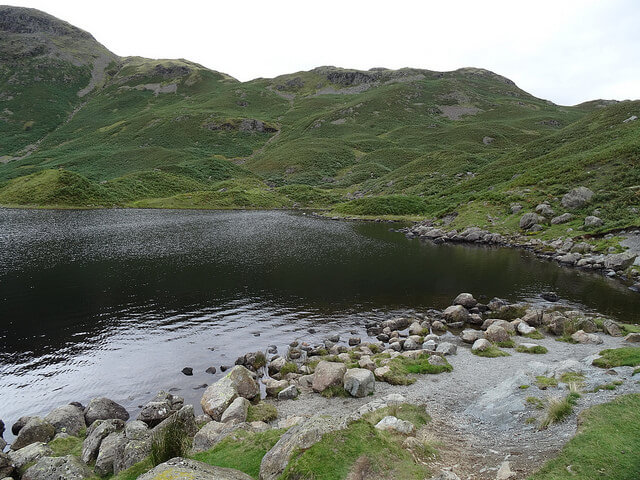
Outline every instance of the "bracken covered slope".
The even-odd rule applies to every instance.
[[[343,214],[438,217],[455,212],[458,225],[488,225],[507,230],[517,227],[508,206],[515,201],[527,208],[544,200],[552,204],[574,186],[585,185],[597,193],[591,208],[600,207],[608,229],[639,223],[634,209],[640,202],[640,121],[624,121],[640,112],[640,102],[595,101],[572,107],[559,106],[521,91],[512,81],[484,69],[466,68],[447,73],[415,69],[359,71],[330,67],[244,83],[186,60],[152,60],[135,57],[119,58],[94,40],[90,34],[36,10],[0,6],[0,204],[50,206],[131,206],[193,208],[255,208],[302,207],[329,208]]]

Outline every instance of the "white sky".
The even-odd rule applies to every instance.
[[[259,1],[250,0],[166,1],[8,0],[13,4],[41,9],[88,31],[113,52],[122,56],[136,55],[154,58],[186,58],[244,81],[259,77],[270,77],[326,65],[363,69],[374,67],[402,68],[406,66],[443,71],[469,66],[486,68],[511,79],[528,92],[560,104],[570,105],[597,98],[618,99],[640,99],[640,0],[468,0],[413,1],[407,0],[379,0]]]

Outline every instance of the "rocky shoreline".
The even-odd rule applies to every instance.
[[[544,429],[528,421],[533,413],[525,400],[524,386],[536,386],[542,376],[560,388],[567,372],[580,376],[586,394],[577,409],[604,402],[620,393],[640,392],[633,367],[599,368],[593,364],[602,348],[639,345],[640,333],[627,333],[623,324],[558,305],[512,304],[497,297],[483,305],[468,293],[462,293],[443,311],[433,309],[410,317],[398,317],[367,324],[368,338],[331,336],[319,344],[293,342],[280,354],[276,345],[240,356],[227,374],[205,390],[201,400],[202,415],[178,396],[162,391],[143,406],[134,421],[126,409],[106,397],[94,398],[85,406],[77,402],[57,408],[44,417],[23,416],[11,428],[16,437],[7,453],[0,453],[0,478],[35,480],[54,478],[72,480],[117,474],[145,460],[168,429],[177,427],[189,438],[189,454],[204,453],[240,431],[254,433],[282,429],[284,433],[263,458],[260,467],[260,480],[279,479],[296,452],[320,442],[324,434],[340,431],[378,411],[405,404],[417,405],[432,417],[435,431],[443,421],[446,429],[457,428],[465,438],[489,432],[496,436],[513,435],[539,439],[529,458],[510,459],[501,446],[493,456],[453,462],[445,450],[438,461],[433,460],[431,468],[446,468],[439,478],[470,478],[520,478],[514,471],[529,474],[564,444],[576,427],[567,421]],[[198,472],[198,478],[247,479],[246,475],[183,458],[164,462],[139,478],[156,479],[169,472]],[[375,422],[375,429],[391,432],[402,440],[402,447],[414,455],[431,426],[420,426],[390,414]],[[77,455],[54,456],[53,443],[80,436],[81,450]],[[600,386],[613,376],[620,380],[617,390],[600,392]],[[441,378],[451,386],[435,396],[429,385]],[[477,462],[486,462],[484,473],[477,466]],[[437,433],[447,439],[446,430]]]

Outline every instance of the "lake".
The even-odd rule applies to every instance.
[[[209,211],[119,210],[68,211],[0,209],[0,416],[9,427],[20,415],[42,414],[71,401],[86,403],[94,396],[107,396],[129,408],[132,414],[160,389],[171,389],[198,406],[203,386],[220,378],[220,365],[232,365],[239,355],[275,344],[282,350],[294,339],[319,341],[330,332],[365,335],[365,322],[412,311],[447,307],[458,293],[468,291],[484,302],[495,296],[511,300],[536,299],[541,291],[554,290],[565,301],[626,321],[640,322],[640,296],[619,283],[596,274],[564,268],[523,251],[455,245],[435,245],[405,238],[385,223],[338,222],[294,212],[274,211]],[[193,377],[180,372],[184,366],[194,367]],[[209,365],[218,367],[217,375],[204,373]]]

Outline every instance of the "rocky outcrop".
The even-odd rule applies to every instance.
[[[583,186],[574,189],[569,192],[562,197],[561,203],[563,207],[569,209],[573,210],[581,208],[586,205],[590,202],[594,194],[594,192],[587,188]]]
[[[236,470],[214,466],[193,460],[177,457],[159,465],[148,472],[138,477],[138,480],[162,480],[177,479],[212,480],[252,480],[252,478],[244,473]]]
[[[87,432],[87,436],[83,442],[81,458],[85,463],[90,463],[96,460],[102,442],[109,434],[120,431],[124,428],[124,421],[117,419],[110,419],[108,420],[98,420],[91,425]]]
[[[320,440],[324,434],[339,429],[339,425],[337,421],[331,417],[323,416],[315,416],[293,427],[284,434],[269,452],[262,458],[260,470],[259,480],[274,480],[280,476],[287,466],[291,457],[295,452],[309,448]]]

